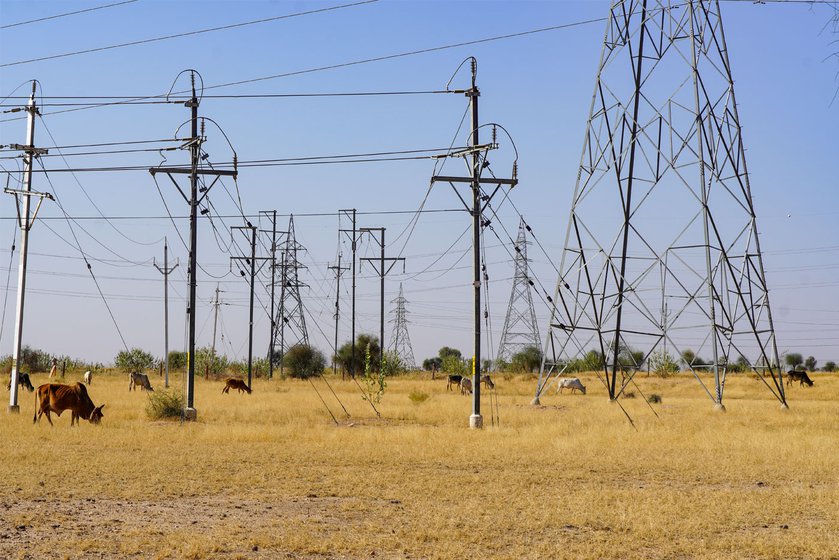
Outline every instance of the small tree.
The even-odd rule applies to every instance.
[[[652,353],[649,358],[649,364],[651,371],[652,371],[661,377],[667,377],[679,371],[679,366],[672,355],[662,348]]]
[[[284,357],[284,367],[288,368],[291,377],[303,379],[320,375],[324,371],[326,364],[326,360],[323,354],[318,350],[310,346],[302,344],[298,344],[290,348],[286,353]]]
[[[226,356],[219,356],[210,346],[195,349],[195,368],[196,374],[217,377],[221,376],[228,368],[229,362]]]
[[[835,362],[833,361],[827,361],[824,366],[824,368],[823,368],[825,372],[834,372],[837,370],[837,366]]]
[[[812,356],[808,356],[805,361],[804,364],[807,370],[811,372],[815,371],[817,363],[817,360]]]
[[[355,355],[353,355],[352,343],[348,342],[341,346],[336,354],[336,361],[345,371],[359,374],[363,373],[365,365],[365,357],[369,346],[371,361],[371,367],[378,371],[380,362],[379,355],[380,350],[378,337],[367,334],[361,334],[356,337]]]
[[[537,370],[541,366],[542,356],[542,352],[535,346],[528,346],[511,357],[511,368],[513,371],[525,373],[530,373]]]
[[[469,364],[458,355],[451,354],[442,359],[442,371],[449,374],[453,374],[465,376],[471,374],[470,368],[471,362]]]
[[[791,369],[795,370],[804,363],[804,359],[800,353],[790,353],[785,356],[785,362]]]
[[[151,369],[155,367],[157,362],[151,354],[138,348],[133,348],[130,350],[125,350],[118,353],[115,359],[115,365],[122,370],[129,372],[141,372],[147,369]]]
[[[449,357],[455,357],[462,360],[462,354],[460,350],[445,346],[439,349],[438,356],[442,359]]]
[[[182,369],[186,367],[187,356],[187,352],[177,351],[170,351],[168,357],[169,355],[169,365],[170,369],[175,370]]]
[[[427,371],[439,371],[442,366],[442,359],[436,356],[431,358],[425,359],[422,364],[423,369]]]

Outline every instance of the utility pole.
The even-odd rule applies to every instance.
[[[513,179],[481,178],[481,171],[490,164],[481,153],[498,147],[494,138],[492,144],[480,145],[479,139],[478,100],[480,93],[476,83],[477,59],[471,58],[471,87],[463,93],[470,100],[472,129],[469,148],[460,152],[446,154],[442,157],[461,156],[465,158],[471,155],[471,177],[433,176],[431,183],[441,181],[449,183],[472,216],[473,243],[474,340],[472,414],[469,421],[471,428],[482,428],[482,418],[480,410],[481,344],[481,269],[480,257],[481,253],[480,239],[483,210],[502,185],[513,187],[518,183],[516,176],[516,163],[513,164]],[[472,195],[471,208],[454,188],[454,183],[464,183],[471,185]],[[482,184],[494,185],[495,189],[490,195],[482,196],[481,189]]]
[[[351,324],[351,350],[352,354],[351,367],[351,377],[355,378],[356,332],[356,272],[357,238],[357,211],[354,207],[353,209],[347,209],[339,210],[340,214],[346,215],[351,218],[352,226],[352,230],[340,229],[338,233],[351,234],[352,264],[352,278],[351,307],[352,311]]]
[[[380,372],[383,372],[385,348],[384,335],[384,291],[385,277],[392,269],[396,262],[402,262],[404,271],[404,266],[405,258],[385,258],[385,234],[386,228],[381,227],[377,228],[361,228],[359,232],[371,234],[371,237],[380,245],[380,255],[379,259],[371,258],[361,258],[362,262],[366,261],[372,264],[378,259],[380,265],[376,271],[380,277]],[[379,232],[379,238],[377,239],[373,232]],[[386,269],[385,264],[386,260],[391,263]]]
[[[221,293],[218,283],[214,293],[214,299],[212,303],[214,310],[213,334],[212,338],[211,355],[211,360],[214,364],[215,357],[216,339],[217,328],[218,314],[220,305],[219,296],[220,291]]]
[[[18,215],[18,223],[21,231],[20,254],[15,329],[10,386],[10,397],[8,411],[12,413],[19,413],[18,396],[19,362],[22,344],[26,275],[28,252],[28,242],[29,232],[36,219],[38,211],[44,198],[54,200],[50,193],[40,193],[31,191],[33,159],[47,153],[47,149],[35,148],[34,143],[35,115],[39,115],[35,100],[37,82],[32,81],[32,92],[26,108],[27,114],[27,133],[25,145],[11,144],[11,148],[23,151],[23,159],[24,165],[23,176],[24,190],[19,190],[6,188],[4,192],[15,195]],[[30,196],[35,196],[39,198],[34,214],[30,217]],[[21,211],[20,196],[23,198]]]
[[[179,266],[179,261],[171,268],[168,267],[168,240],[164,236],[164,264],[162,268],[153,261],[153,265],[164,277],[164,326],[165,378],[165,388],[169,388],[169,348],[168,343],[169,339],[168,334],[169,321],[168,310],[168,275],[172,272]],[[214,327],[214,335],[215,333],[215,325]]]
[[[246,230],[250,231],[250,244],[251,252],[249,257],[238,256],[230,257],[231,261],[236,261],[243,260],[250,265],[250,289],[249,312],[249,328],[248,351],[248,387],[252,387],[252,366],[253,344],[253,326],[255,275],[256,275],[256,260],[264,261],[271,260],[273,257],[256,257],[256,242],[257,228],[248,222],[248,226],[237,226],[231,227],[231,230]],[[245,276],[245,272],[240,270],[241,276]]]
[[[334,350],[332,364],[333,375],[336,369],[338,345],[338,334],[340,311],[340,280],[344,271],[351,270],[347,267],[341,267],[341,260],[342,256],[339,251],[337,265],[328,266],[328,269],[335,271],[336,281],[336,295],[334,319],[335,321]]]
[[[198,112],[199,100],[196,93],[195,71],[191,71],[192,95],[184,104],[191,112],[191,137],[182,147],[190,150],[190,167],[153,167],[148,170],[153,176],[159,173],[165,173],[170,179],[190,207],[190,240],[188,273],[189,283],[188,310],[189,315],[186,394],[186,407],[184,411],[184,418],[191,421],[197,419],[197,412],[194,406],[195,339],[197,302],[196,301],[197,275],[197,220],[198,206],[208,195],[211,189],[222,176],[237,178],[236,159],[234,154],[234,170],[218,170],[210,168],[200,168],[201,161],[201,147],[204,140],[203,135],[199,137],[198,124]],[[189,197],[185,194],[174,178],[174,174],[185,174],[189,176],[190,188]],[[199,176],[214,176],[213,182],[208,186],[202,188],[199,196],[198,182]]]

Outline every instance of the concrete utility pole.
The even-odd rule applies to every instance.
[[[214,293],[214,299],[212,303],[214,310],[213,333],[212,337],[211,356],[211,360],[213,363],[215,359],[216,339],[217,328],[218,314],[219,308],[221,304],[219,300],[219,295],[221,292],[218,283]]]
[[[335,311],[334,315],[335,323],[334,348],[332,364],[332,370],[334,375],[336,369],[338,346],[338,334],[340,311],[340,280],[344,271],[351,270],[347,267],[341,267],[341,260],[342,256],[340,252],[339,252],[337,265],[329,266],[328,269],[335,271],[336,281],[336,292]]]
[[[168,241],[164,236],[164,264],[162,268],[153,262],[156,269],[163,275],[164,279],[164,350],[165,356],[164,360],[165,366],[165,388],[169,388],[169,348],[168,343],[169,339],[168,334],[169,323],[168,308],[168,280],[169,274],[175,270],[179,265],[179,261],[171,268],[168,267]]]
[[[481,153],[498,147],[493,138],[492,144],[480,145],[479,139],[478,99],[480,94],[476,84],[477,62],[473,57],[471,63],[471,87],[463,93],[470,100],[472,129],[469,148],[460,152],[447,154],[443,157],[461,156],[465,158],[471,155],[471,177],[433,176],[432,183],[440,181],[447,182],[454,188],[454,183],[463,183],[471,185],[472,195],[471,208],[455,189],[456,193],[472,216],[473,242],[474,339],[472,415],[470,417],[470,428],[481,428],[483,424],[480,409],[481,347],[481,265],[480,260],[481,250],[480,239],[483,209],[502,185],[513,187],[517,184],[514,164],[514,175],[513,179],[481,178],[481,171],[490,163],[481,157]],[[493,193],[482,197],[481,188],[485,184],[496,186]]]
[[[191,110],[191,136],[182,147],[190,149],[190,167],[153,167],[148,170],[153,176],[158,173],[165,173],[170,179],[190,207],[190,238],[188,274],[189,282],[188,311],[189,317],[186,392],[186,406],[184,412],[184,418],[191,421],[197,419],[197,412],[194,406],[195,340],[197,303],[196,299],[197,277],[197,223],[198,205],[205,199],[216,182],[223,176],[237,177],[236,159],[234,154],[234,170],[218,170],[210,168],[201,168],[201,146],[204,141],[203,135],[199,137],[198,124],[198,113],[199,99],[196,92],[195,78],[196,72],[191,70],[192,93],[191,98],[183,104]],[[190,187],[189,197],[185,194],[173,177],[176,173],[189,175]],[[215,178],[209,186],[203,186],[199,197],[198,181],[200,176],[211,176]]]
[[[23,190],[5,189],[6,193],[15,195],[18,214],[18,223],[21,231],[20,252],[15,329],[10,386],[10,397],[8,411],[12,413],[19,413],[18,396],[19,362],[21,353],[24,311],[26,275],[28,252],[28,242],[29,232],[36,219],[38,211],[44,198],[53,199],[52,195],[48,193],[39,193],[31,190],[32,182],[32,168],[34,158],[47,153],[46,149],[35,148],[34,143],[35,115],[39,115],[35,100],[37,82],[32,81],[32,92],[26,110],[28,114],[27,119],[27,133],[25,145],[11,144],[10,148],[21,150],[24,154]],[[34,214],[30,217],[30,196],[35,196],[39,198]],[[23,209],[21,210],[20,196],[23,198]]]
[[[237,226],[231,227],[231,230],[250,231],[250,246],[251,252],[249,257],[238,256],[230,257],[232,261],[237,261],[244,260],[250,267],[250,277],[249,322],[248,357],[248,386],[252,387],[252,367],[253,345],[253,327],[255,276],[257,271],[256,268],[256,261],[260,260],[264,262],[272,259],[272,257],[256,257],[256,244],[257,228],[248,222],[248,226]],[[241,276],[246,276],[245,272],[240,270]]]
[[[378,228],[361,228],[359,232],[366,233],[370,233],[372,238],[380,245],[380,255],[379,259],[371,258],[362,258],[362,262],[366,261],[371,263],[375,267],[375,261],[379,261],[379,266],[376,270],[380,277],[380,369],[381,373],[383,370],[385,357],[384,324],[384,318],[385,314],[384,307],[384,283],[385,277],[392,269],[396,262],[402,262],[404,271],[404,266],[405,258],[385,258],[385,234],[386,228],[380,227]],[[380,237],[377,239],[372,232],[379,232]],[[386,269],[385,264],[386,260],[391,263]]]
[[[357,238],[357,211],[354,207],[353,209],[347,209],[339,210],[339,213],[351,218],[352,226],[352,230],[343,229],[339,229],[339,233],[350,234],[352,254],[352,272],[351,313],[351,350],[352,354],[351,367],[351,377],[355,378],[356,330],[356,272]]]

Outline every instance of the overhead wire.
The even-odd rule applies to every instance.
[[[124,0],[119,2],[68,12],[53,15],[15,23],[2,25],[0,29],[6,29],[60,18],[90,12],[137,2],[139,0]]]
[[[99,47],[68,52],[46,56],[0,64],[0,68],[75,56],[92,53],[157,42],[184,37],[243,27],[301,16],[332,11],[352,7],[378,2],[378,0],[362,0],[352,3],[315,9],[254,20],[192,31],[156,37]]]

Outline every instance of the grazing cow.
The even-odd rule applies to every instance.
[[[448,375],[447,390],[452,390],[452,386],[459,386],[463,377],[460,375]]]
[[[240,393],[245,392],[251,394],[252,390],[248,386],[242,379],[236,378],[227,378],[225,386],[222,390],[222,393],[229,393],[229,389],[238,389]]]
[[[91,400],[84,385],[78,382],[74,385],[54,384],[44,384],[38,387],[36,398],[36,410],[33,419],[33,423],[40,420],[41,415],[45,414],[50,424],[53,425],[49,414],[54,411],[59,417],[64,410],[71,410],[71,425],[79,423],[79,418],[83,418],[94,424],[99,424],[103,415],[102,410],[104,404],[96,407]]]
[[[561,379],[558,384],[557,393],[561,393],[566,388],[571,388],[572,395],[576,390],[580,390],[583,395],[587,394],[586,393],[586,388],[585,387],[578,378],[569,378],[565,379]]]
[[[795,381],[799,381],[802,387],[805,383],[812,388],[814,381],[810,379],[806,371],[798,371],[792,370],[787,372],[788,379],[786,384],[789,385]]]
[[[134,390],[138,386],[145,391],[154,392],[147,375],[142,373],[129,373],[129,391]]]
[[[34,387],[31,383],[31,381],[28,373],[18,373],[18,384],[26,389],[30,392],[34,392]],[[9,391],[11,388],[11,378],[8,385]]]
[[[462,396],[467,394],[471,395],[473,391],[472,380],[468,378],[464,377],[460,381],[460,388]]]
[[[495,385],[489,375],[483,375],[481,378],[481,382],[485,384],[485,386],[489,389],[494,389]]]
[[[84,374],[84,381],[87,385],[91,385],[92,381],[92,372],[88,370]]]

